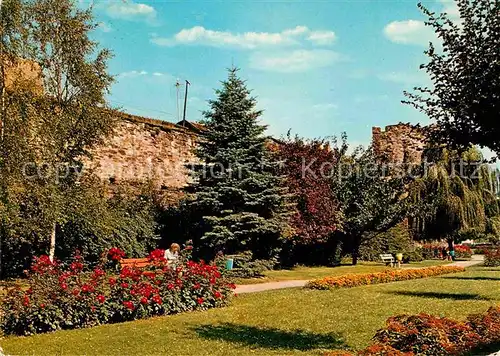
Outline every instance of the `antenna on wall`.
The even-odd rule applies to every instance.
[[[175,86],[176,88],[176,106],[177,120],[175,121],[179,122],[181,120],[180,117],[180,107],[179,103],[180,97],[180,88],[181,84],[179,79],[177,79],[176,82]]]
[[[186,114],[187,104],[188,88],[191,83],[187,80],[185,80],[186,85],[185,90],[184,105],[184,109],[182,122],[182,126],[185,126],[186,120]]]

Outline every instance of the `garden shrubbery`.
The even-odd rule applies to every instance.
[[[462,267],[454,266],[438,266],[436,267],[431,267],[418,269],[390,270],[382,272],[361,274],[352,274],[336,277],[327,277],[322,279],[312,280],[305,286],[312,289],[324,289],[346,288],[372,284],[384,283],[422,278],[430,277],[450,273],[462,272],[466,269]]]
[[[455,258],[464,259],[470,259],[472,256],[473,252],[469,245],[455,245],[454,249],[455,251]]]
[[[380,261],[380,254],[390,253],[394,255],[398,253],[402,253],[404,262],[418,262],[423,260],[422,252],[421,248],[415,246],[411,237],[408,227],[403,223],[401,223],[381,233],[367,233],[369,235],[362,243],[359,251],[361,260],[366,261]]]
[[[408,356],[421,355],[438,356],[469,355],[474,354],[491,346],[496,345],[500,342],[500,306],[489,308],[486,313],[469,316],[466,321],[456,321],[452,319],[425,314],[411,315],[401,315],[392,317],[387,320],[385,328],[379,330],[374,337],[375,344],[355,353],[359,356]],[[324,356],[351,356],[355,354],[339,350],[327,353]]]
[[[389,318],[385,328],[378,331],[374,338],[379,344],[390,346],[402,352],[408,352],[412,354],[440,356],[453,355],[463,355],[500,342],[500,306],[490,308],[485,314],[471,315],[465,322],[423,314],[410,316],[404,315]]]
[[[139,319],[155,316],[222,306],[226,304],[234,286],[228,283],[216,264],[197,263],[183,259],[169,267],[163,257],[163,251],[155,251],[149,255],[151,263],[147,268],[124,267],[118,274],[106,272],[104,266],[98,266],[90,270],[81,256],[75,255],[71,263],[64,265],[52,261],[46,256],[37,257],[28,274],[27,288],[23,289],[18,288],[10,290],[1,304],[1,315],[0,326],[5,334],[27,335],[65,329],[72,329]],[[119,249],[112,249],[108,255],[116,266],[124,254]]]
[[[445,245],[441,244],[434,243],[432,244],[423,244],[422,249],[423,259],[429,259],[442,258],[447,256],[442,256],[442,251]],[[469,245],[455,245],[454,248],[455,254],[455,258],[462,259],[468,259],[472,257],[473,252]]]
[[[485,255],[484,266],[491,267],[499,267],[500,265],[500,248],[495,249],[497,250],[489,250],[485,252]]]

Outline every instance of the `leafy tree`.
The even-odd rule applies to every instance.
[[[2,50],[10,55],[10,65],[20,63],[19,57],[39,68],[43,82],[44,94],[24,87],[2,91],[2,111],[3,135],[0,143],[2,155],[0,171],[5,199],[9,212],[9,218],[4,219],[6,233],[13,237],[21,237],[25,239],[50,241],[49,254],[53,258],[56,247],[56,236],[62,226],[76,216],[81,205],[76,203],[86,197],[82,193],[82,160],[89,155],[89,150],[103,138],[111,129],[113,121],[104,98],[112,79],[106,72],[106,63],[111,53],[107,50],[97,50],[97,43],[89,39],[89,33],[97,26],[93,19],[91,9],[81,10],[73,0],[51,0],[23,1],[7,0],[19,15],[9,22],[11,31],[2,34]]]
[[[416,205],[421,208],[416,210],[414,224],[416,229],[420,234],[420,238],[431,240],[447,239],[450,249],[453,249],[453,244],[457,238],[475,233],[484,233],[488,223],[489,218],[497,216],[500,212],[496,195],[496,183],[491,176],[491,171],[488,165],[484,164],[482,156],[478,150],[473,148],[460,155],[447,149],[430,147],[425,154],[427,158],[425,163],[426,167],[424,174],[410,185],[410,194]]]
[[[376,236],[403,221],[408,210],[408,201],[405,197],[405,176],[390,176],[384,166],[378,163],[371,148],[364,150],[359,148],[351,154],[344,153],[335,167],[333,186],[334,192],[344,218],[342,227],[336,234],[338,239],[342,241],[344,250],[352,255],[353,266],[357,264],[360,246]]]
[[[332,187],[332,175],[342,148],[333,147],[325,140],[307,140],[297,137],[292,138],[289,136],[277,145],[277,157],[284,162],[280,170],[285,177],[285,184],[293,195],[296,206],[295,213],[292,218],[291,222],[297,242],[309,244],[327,241],[333,232],[336,231],[341,220],[339,209]]]
[[[230,68],[227,80],[222,82],[222,88],[215,91],[218,99],[209,101],[210,109],[204,113],[206,130],[197,152],[197,156],[203,164],[195,169],[196,182],[192,187],[197,198],[189,204],[202,218],[196,223],[202,243],[213,253],[222,250],[227,253],[233,253],[251,249],[255,258],[269,258],[276,255],[280,248],[282,236],[288,232],[289,208],[286,191],[282,184],[282,178],[275,174],[275,168],[266,145],[265,127],[257,122],[262,112],[255,109],[256,101],[251,95],[244,82],[238,77],[236,68]]]
[[[409,99],[408,102],[438,123],[432,133],[432,138],[437,142],[446,144],[451,148],[466,148],[473,144],[488,147],[500,155],[500,127],[498,123],[498,114],[500,107],[500,2],[496,0],[456,0],[460,16],[460,22],[456,22],[446,14],[437,14],[427,9],[420,3],[419,7],[427,17],[426,24],[432,27],[442,43],[442,49],[431,44],[425,53],[429,61],[420,67],[428,73],[433,85],[432,87],[416,88],[414,93],[405,93]]]

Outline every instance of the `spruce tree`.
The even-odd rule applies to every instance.
[[[287,234],[289,210],[288,197],[266,146],[265,126],[257,123],[262,111],[256,109],[256,99],[250,95],[245,83],[237,76],[238,69],[233,67],[228,72],[228,79],[222,82],[222,88],[215,91],[217,98],[209,101],[209,110],[203,113],[206,130],[197,150],[197,157],[203,163],[195,169],[195,182],[193,186],[196,198],[191,204],[200,216],[198,228],[201,245],[212,254],[220,251],[230,254],[249,250],[253,252],[255,258],[271,258],[279,252],[283,236]]]

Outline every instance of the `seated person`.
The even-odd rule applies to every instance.
[[[176,243],[172,243],[169,249],[166,250],[164,256],[167,261],[167,262],[169,265],[174,263],[178,258],[180,249],[180,246]]]

